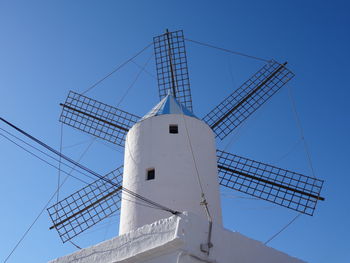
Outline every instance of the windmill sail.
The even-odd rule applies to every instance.
[[[54,225],[49,228],[51,229],[55,228],[64,243],[88,229],[114,213],[120,209],[123,166],[122,166],[104,176],[104,179],[99,179],[88,185],[52,206],[47,209],[47,210]]]
[[[318,200],[325,200],[320,195],[323,183],[323,181],[315,178],[310,177],[290,171],[252,160],[229,153],[217,149],[219,177],[219,184],[226,187],[254,196],[308,215],[313,215]]]
[[[95,100],[72,91],[70,91],[64,104],[60,104],[63,108],[60,118],[60,122],[68,125],[105,140],[123,147],[128,130],[141,118],[137,116]]]
[[[226,98],[202,119],[213,129],[213,130],[217,137],[223,139],[246,119],[262,105],[295,75],[290,70],[285,67],[286,63],[282,64],[272,60],[262,68],[249,79],[239,88]]]
[[[191,94],[185,46],[183,30],[172,32],[168,32],[153,38],[158,84],[160,99],[163,99],[170,91],[178,101],[191,111],[193,111]]]
[[[319,195],[324,181],[252,160],[219,150],[217,150],[217,161],[220,185],[254,196],[308,215],[313,215],[318,201],[325,199]],[[122,172],[121,167],[105,176],[115,184],[110,184],[104,180],[100,179],[76,192],[48,209],[53,225],[51,229],[55,228],[64,243],[120,209]],[[271,60],[235,91],[204,117],[203,119],[212,129],[218,138],[223,139],[261,106],[295,75],[285,67],[287,63],[281,64],[275,61]],[[124,146],[125,137],[130,128],[141,118],[139,117],[72,91],[70,91],[64,104],[60,120],[63,123],[118,145]],[[168,32],[153,38],[160,100],[164,98],[171,92],[177,101],[192,111],[192,101],[183,30]]]

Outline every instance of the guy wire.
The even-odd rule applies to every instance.
[[[313,177],[316,178],[317,178],[315,174],[314,168],[312,162],[311,156],[306,140],[304,135],[304,131],[296,108],[295,100],[294,99],[291,88],[292,87],[288,86],[288,92],[291,103],[292,108],[294,115],[296,123],[299,129],[301,138],[303,142],[305,151],[307,156],[309,166]]]
[[[51,196],[37,216],[32,223],[24,233],[14,247],[6,258],[4,262],[5,263],[6,263],[11,256],[15,251],[35,224],[46,209],[47,207],[54,198],[56,196],[57,192],[63,185],[69,177],[69,176],[73,176],[70,174],[73,170],[72,169],[70,173],[63,171],[61,171],[67,174],[67,176],[65,177],[60,185]],[[18,145],[20,147],[23,149],[22,147]],[[89,183],[83,182],[87,184]],[[47,161],[42,160],[45,162]],[[82,157],[83,156],[79,157],[82,158]],[[53,166],[52,164],[51,166]]]
[[[236,55],[242,56],[253,59],[266,62],[270,62],[271,61],[263,58],[262,58],[254,56],[239,52],[219,47],[209,44],[193,40],[185,38],[185,40],[196,44],[208,47],[219,50]]]
[[[8,137],[1,133],[0,134],[0,135],[20,148],[33,156],[47,164],[52,167],[58,170],[59,168],[56,166],[50,163],[44,159],[40,157],[32,152],[28,150],[14,141],[12,140]],[[71,175],[70,176],[84,183],[88,184],[88,183],[81,179],[75,176]],[[62,170],[61,170],[63,173],[68,174],[66,171]],[[73,168],[71,167],[67,165],[68,167]],[[50,155],[49,157],[51,157]],[[64,165],[66,165],[65,163]]]
[[[9,132],[1,128],[0,129],[0,130],[15,138],[28,146],[34,149],[48,157],[56,161],[58,161],[60,160],[48,154],[34,146],[30,144],[16,136]],[[58,167],[54,165],[43,159],[37,155],[32,152],[28,150],[23,147],[6,136],[0,133],[1,135],[2,136],[14,144],[30,154],[49,165],[56,169],[60,169]],[[91,179],[95,179],[94,178],[87,174],[86,174],[63,162],[62,163],[63,165],[69,168],[70,168],[76,172],[87,177]],[[79,178],[72,175],[70,176],[84,183],[88,184],[88,183]]]
[[[61,154],[56,150],[41,141],[23,130],[15,126],[15,125],[0,117],[0,120],[13,128],[24,135],[42,146],[55,154],[60,156],[67,161],[77,166],[83,170],[84,170],[92,175],[111,184],[111,185],[119,187],[119,186],[114,183],[110,180],[105,178],[99,174],[84,166],[68,157],[63,154]],[[138,194],[130,190],[123,187],[122,186],[122,190],[127,192],[132,195],[146,202],[156,206],[172,214],[176,215],[180,213],[180,212],[171,209],[153,201]]]
[[[133,56],[121,64],[115,69],[113,70],[105,76],[96,82],[91,86],[87,89],[80,94],[83,95],[88,92],[90,91],[102,82],[119,70],[131,61],[138,56],[144,51],[150,47],[153,43],[151,43],[149,44],[138,52]]]
[[[296,216],[288,223],[280,230],[266,241],[264,244],[265,245],[267,244],[280,234],[282,232],[296,220],[301,214],[300,212],[297,216]]]
[[[59,163],[58,169],[58,173],[57,188],[57,198],[56,200],[58,204],[59,198],[59,188],[60,184],[61,170],[61,159],[62,159],[60,155],[59,159],[58,163]],[[59,150],[61,154],[62,152],[63,135],[63,123],[61,123],[60,136],[60,146]],[[57,221],[57,218],[56,219]]]

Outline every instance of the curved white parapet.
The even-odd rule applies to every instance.
[[[125,147],[123,187],[171,209],[179,211],[189,211],[203,218],[208,218],[202,203],[200,183],[207,201],[210,213],[215,223],[221,225],[222,221],[217,169],[215,140],[213,132],[207,124],[196,118],[180,114],[166,114],[147,118],[134,125],[129,131],[126,140]],[[119,234],[123,234],[144,225],[170,216],[169,212],[147,207],[148,205],[124,192],[123,191],[121,210]],[[172,124],[178,127],[178,133],[170,133],[169,128]],[[148,174],[151,178],[153,172],[147,173],[154,168],[154,179],[147,180]],[[200,179],[198,181],[197,170]]]

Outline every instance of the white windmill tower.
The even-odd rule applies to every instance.
[[[184,40],[182,31],[167,32],[154,39],[159,90],[161,101],[147,114],[142,118],[71,91],[64,105],[60,121],[64,123],[123,147],[125,146],[124,165],[73,194],[48,209],[51,219],[63,242],[67,241],[109,216],[121,208],[119,236],[113,239],[52,261],[56,263],[71,262],[146,262],[150,263],[167,262],[269,262],[302,262],[266,246],[259,242],[223,228],[220,202],[219,185],[242,192],[312,216],[318,200],[324,200],[320,195],[323,181],[215,149],[215,137],[222,139],[241,123],[294,76],[285,66],[272,60],[215,108],[201,120],[193,114]]]
[[[219,186],[217,178],[216,147],[213,132],[207,124],[197,118],[171,95],[167,95],[154,109],[130,129],[126,138],[124,162],[124,169],[123,186],[141,195],[158,202],[177,211],[190,211],[205,218],[209,215],[216,224],[222,224]],[[157,210],[150,213],[149,208],[137,204],[126,197],[122,199],[121,206],[120,228],[118,233],[123,234],[142,226],[168,216],[167,211]]]

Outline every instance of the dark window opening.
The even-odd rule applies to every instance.
[[[174,134],[178,134],[178,125],[174,124],[170,124],[172,125],[169,125],[169,133]]]
[[[147,170],[147,173],[146,180],[154,180],[155,178],[155,169],[152,168],[152,169]]]

